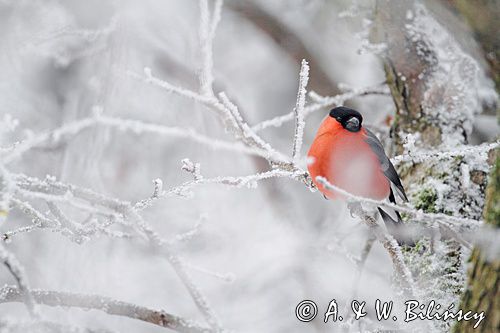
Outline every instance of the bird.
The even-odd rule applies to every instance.
[[[345,199],[342,195],[329,190],[317,180],[318,176],[324,177],[329,183],[357,196],[381,201],[387,199],[392,203],[396,203],[396,196],[407,203],[408,199],[398,174],[385,152],[382,144],[375,134],[363,126],[363,118],[360,112],[344,106],[340,106],[332,109],[322,122],[310,147],[307,155],[308,159],[308,170],[314,184],[326,199]],[[401,245],[405,243],[400,231],[402,224],[401,216],[398,211],[380,207],[377,208],[388,230]]]

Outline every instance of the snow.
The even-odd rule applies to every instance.
[[[421,54],[423,58],[427,57],[433,67],[431,77],[426,80],[427,87],[424,96],[424,113],[430,117],[435,117],[440,124],[448,124],[441,127],[442,146],[449,148],[465,144],[472,131],[472,126],[475,116],[481,112],[483,103],[492,103],[491,99],[497,100],[496,94],[491,83],[484,75],[477,62],[470,56],[464,52],[451,33],[438,23],[422,4],[415,4],[415,15],[410,18],[410,22],[405,27],[408,34],[417,45],[428,48],[432,51],[432,56]],[[462,128],[466,132],[462,134]]]
[[[433,162],[435,174],[456,170],[452,181],[433,176],[420,184],[404,184],[413,194],[426,187],[436,192],[435,212],[419,210],[412,203],[396,204],[357,197],[329,184],[335,190],[362,205],[357,218],[343,203],[324,200],[315,190],[305,169],[307,162],[302,154],[329,108],[350,103],[362,112],[367,125],[389,133],[385,118],[395,108],[376,56],[388,46],[366,41],[373,26],[370,9],[357,1],[347,10],[336,2],[261,2],[262,8],[303,41],[306,48],[322,65],[308,58],[301,63],[253,23],[234,13],[228,3],[207,0],[198,2],[90,2],[85,9],[76,3],[3,3],[8,20],[0,20],[0,29],[5,47],[0,50],[0,69],[6,78],[0,84],[0,203],[1,259],[12,267],[0,266],[0,284],[18,283],[0,288],[0,332],[37,330],[53,332],[124,331],[145,332],[162,331],[165,326],[178,331],[295,332],[300,324],[290,311],[302,299],[314,299],[322,306],[335,298],[346,307],[354,295],[370,303],[382,295],[401,301],[402,296],[393,277],[395,271],[408,281],[416,281],[415,292],[425,298],[438,297],[445,302],[455,302],[449,291],[463,288],[467,246],[461,251],[457,269],[439,283],[452,245],[425,239],[425,248],[408,255],[372,223],[372,210],[377,205],[399,209],[415,226],[415,233],[431,231],[438,237],[441,229],[459,234],[468,245],[487,244],[489,256],[497,256],[496,233],[479,231],[483,190],[474,181],[471,172],[488,172],[487,153],[499,146],[499,141],[468,145],[460,130],[465,123],[465,133],[470,137],[473,121],[484,103],[494,103],[496,95],[473,58],[465,54],[446,30],[421,7],[405,13],[416,41],[423,39],[437,50],[436,70],[428,88],[427,116],[450,125],[444,128],[446,139],[441,146],[422,150],[419,134],[407,135],[403,153],[390,159],[401,168],[407,163]],[[344,82],[337,92],[319,94],[312,90],[319,71],[332,82]],[[368,319],[362,323],[343,323],[352,330],[374,331],[381,323]],[[381,241],[373,243],[373,226]],[[407,328],[395,322],[390,328]],[[42,315],[31,320],[30,313]]]

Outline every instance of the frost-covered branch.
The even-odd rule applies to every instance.
[[[400,279],[407,296],[412,297],[416,296],[413,288],[415,284],[412,277],[411,273],[405,263],[403,257],[400,247],[394,238],[383,229],[377,222],[375,218],[370,215],[364,210],[359,202],[350,202],[349,207],[351,213],[359,217],[369,228],[386,250],[391,258],[395,271]]]
[[[31,218],[34,225],[41,228],[47,228],[54,227],[58,225],[57,221],[51,219],[41,212],[35,209],[29,202],[23,201],[13,197],[10,200],[10,202],[13,206],[18,208],[24,213]]]
[[[331,191],[334,191],[348,198],[349,202],[348,206],[352,214],[358,216],[370,229],[384,247],[390,256],[395,270],[407,294],[407,296],[414,297],[415,293],[413,289],[414,283],[411,274],[404,261],[401,249],[395,239],[390,235],[377,223],[376,219],[366,212],[361,205],[362,201],[373,204],[378,201],[370,199],[356,196],[330,183],[323,177],[317,177],[316,180],[326,188]]]
[[[147,207],[150,207],[153,203],[155,201],[165,195],[165,191],[163,189],[163,182],[161,179],[157,178],[158,179],[153,180],[154,187],[153,194],[149,197],[136,203],[133,207],[138,210],[142,210]]]
[[[409,154],[404,154],[393,157],[391,161],[396,165],[403,162],[413,162],[415,163],[422,162],[429,159],[436,159],[436,160],[452,158],[458,156],[468,156],[475,155],[484,154],[500,146],[500,141],[496,141],[491,143],[485,143],[475,146],[465,145],[459,148],[452,149],[447,151],[435,151],[429,150],[422,152],[413,153]]]
[[[200,73],[200,81],[201,91],[203,95],[211,98],[214,96],[213,87],[214,78],[213,67],[213,42],[217,26],[221,18],[221,14],[223,2],[222,0],[215,0],[214,8],[211,16],[210,14],[208,0],[200,0],[200,38],[202,61],[202,67]]]
[[[136,134],[148,133],[158,135],[188,139],[216,150],[224,150],[248,154],[268,158],[274,161],[285,161],[291,159],[280,154],[276,159],[270,157],[269,149],[261,149],[268,144],[260,141],[258,137],[252,137],[253,133],[246,123],[242,120],[236,108],[225,95],[221,94],[220,96],[234,121],[233,127],[238,128],[240,135],[244,136],[249,145],[238,142],[232,142],[220,140],[202,135],[191,129],[171,127],[134,120],[105,116],[98,113],[91,117],[71,122],[53,130],[36,135],[20,143],[2,157],[5,164],[18,158],[31,149],[38,147],[47,142],[56,143],[63,139],[68,140],[86,129],[95,126],[102,126]],[[467,146],[448,151],[434,151],[420,152],[395,156],[391,160],[395,164],[408,161],[416,162],[431,158],[436,159],[452,158],[456,156],[464,156],[482,154],[500,145],[499,141],[491,143],[487,143],[477,146]]]
[[[376,86],[352,90],[335,96],[327,97],[320,96],[314,92],[310,92],[309,95],[315,102],[304,108],[304,113],[303,111],[304,118],[312,113],[328,107],[343,105],[348,100],[359,96],[378,95],[388,95],[389,92],[386,86],[377,85]],[[293,111],[292,112],[263,121],[253,126],[252,129],[256,132],[258,132],[269,127],[280,127],[285,123],[294,120],[295,115]]]
[[[67,196],[69,192],[71,198],[87,201],[98,207],[104,207],[113,211],[118,215],[131,222],[146,239],[151,247],[160,247],[164,244],[161,239],[142,218],[131,203],[102,195],[93,191],[51,180],[43,182],[35,178],[28,178],[22,175],[11,175],[16,180],[19,187],[36,192],[39,191],[58,196]],[[220,330],[220,326],[207,301],[193,282],[183,266],[182,262],[175,253],[164,246],[162,250],[193,298],[195,303],[205,316],[210,325],[216,330]],[[39,213],[32,209],[28,209],[28,213],[38,216]]]
[[[52,180],[43,182],[33,178],[28,178],[21,175],[17,175],[13,178],[19,180],[18,187],[23,187],[27,190],[47,192],[57,196],[66,196],[70,194],[71,198],[75,198],[80,200],[84,200],[93,204],[99,206],[115,211],[116,214],[133,223],[134,227],[147,239],[149,245],[163,253],[173,267],[180,279],[184,284],[191,295],[196,305],[204,315],[206,320],[214,330],[218,331],[222,330],[215,315],[208,302],[194,283],[185,268],[183,263],[175,253],[143,219],[138,213],[134,205],[128,202],[113,198],[85,189],[75,186],[66,184]],[[162,191],[158,182],[156,182],[154,196],[160,196]],[[220,182],[224,183],[226,181],[221,178]],[[141,208],[145,208],[143,204]]]
[[[397,210],[401,212],[406,213],[413,217],[415,221],[430,222],[434,222],[445,225],[449,227],[465,226],[470,227],[477,227],[481,225],[482,221],[471,219],[452,216],[440,213],[425,213],[422,211],[408,205],[394,204],[386,201],[374,200],[374,199],[357,196],[346,191],[330,183],[323,177],[317,177],[317,181],[329,190],[336,192],[346,197],[350,201],[370,204],[376,206],[380,206]]]
[[[302,146],[303,138],[303,133],[305,125],[304,116],[304,111],[306,95],[307,92],[306,89],[309,78],[309,66],[306,60],[303,58],[299,75],[299,84],[296,103],[294,110],[295,118],[295,132],[294,136],[293,145],[292,157],[294,162],[297,162],[300,157],[300,151]]]
[[[202,103],[209,103],[213,101],[213,98],[205,96],[197,92],[184,88],[179,87],[172,84],[166,81],[153,76],[151,68],[145,66],[144,70],[144,76],[131,71],[127,71],[126,74],[130,77],[134,79],[148,83],[161,88],[167,92],[174,93],[192,100]]]
[[[185,242],[189,241],[199,234],[202,226],[205,222],[207,218],[206,215],[201,215],[199,219],[193,227],[189,230],[180,234],[176,235],[172,240],[168,241],[171,245],[177,242]]]
[[[11,318],[2,318],[0,321],[0,326],[4,332],[39,332],[62,333],[69,333],[67,332],[76,333],[117,333],[116,331],[105,329],[95,329],[69,324],[63,324],[52,321],[44,320],[22,320]]]
[[[165,81],[152,76],[150,70],[146,79],[135,73],[128,73],[132,77],[154,85],[173,93],[193,99],[215,112],[220,118],[226,129],[234,135],[236,139],[240,141],[248,147],[264,150],[267,153],[263,157],[271,163],[287,163],[290,159],[283,154],[276,151],[270,144],[266,142],[246,123],[242,121],[240,113],[237,106],[231,102],[224,92],[219,93],[217,97],[208,98],[196,92],[182,88],[176,87]]]
[[[38,310],[35,303],[34,298],[29,289],[29,284],[23,267],[13,255],[0,243],[0,260],[3,264],[9,271],[16,281],[18,286],[19,294],[19,300],[24,302],[30,314],[34,317],[38,317]],[[1,291],[0,295],[2,295]]]
[[[289,178],[297,180],[302,180],[304,173],[299,171],[289,171],[277,169],[246,176],[235,177],[229,176],[221,176],[210,178],[206,178],[202,177],[193,181],[189,181],[177,186],[171,188],[165,191],[164,195],[167,196],[176,195],[186,197],[193,196],[191,191],[193,187],[204,184],[219,184],[239,188],[245,187],[250,188],[255,188],[258,181],[273,178]]]
[[[89,295],[58,291],[40,290],[33,289],[29,291],[36,303],[54,307],[72,307],[102,311],[108,314],[113,315],[131,318],[174,330],[178,332],[191,333],[209,332],[210,330],[196,322],[179,317],[160,310],[154,310],[134,304],[115,300],[111,298],[98,295]],[[0,289],[0,303],[17,302],[23,301],[23,293],[19,288],[12,286],[5,286]]]
[[[96,113],[94,116],[74,121],[66,124],[58,128],[33,136],[18,144],[3,155],[3,163],[7,164],[20,157],[29,150],[40,146],[45,143],[56,143],[64,139],[68,140],[79,134],[85,130],[92,127],[99,126],[116,129],[122,131],[127,131],[138,135],[147,133],[152,134],[190,140],[215,150],[224,150],[260,156],[265,158],[269,156],[269,152],[260,148],[250,147],[238,142],[232,142],[220,140],[203,135],[190,128],[186,128],[172,127],[135,120],[112,117],[107,116]]]
[[[30,232],[37,228],[46,228],[61,232],[68,228],[69,222],[74,234],[78,236],[75,240],[79,237],[89,237],[98,232],[114,237],[130,237],[124,234],[107,229],[116,222],[129,227],[131,222],[127,222],[123,215],[123,207],[130,205],[130,203],[102,195],[91,190],[60,182],[50,177],[43,180],[19,174],[6,173],[16,184],[16,193],[21,193],[32,199],[39,199],[51,205],[68,204],[87,212],[101,216],[105,221],[89,223],[82,227],[76,221],[63,221],[69,217],[63,216],[62,212],[53,209],[54,219],[35,209],[29,202],[14,197],[10,199],[11,204],[17,207],[33,220],[34,225],[21,228],[4,233],[4,240],[9,240],[13,236],[19,233]],[[192,195],[192,188],[206,184],[217,184],[239,188],[244,187],[255,188],[258,181],[277,177],[303,180],[304,173],[299,171],[294,172],[275,169],[266,172],[239,177],[225,176],[206,178],[200,174],[194,179],[168,189],[163,189],[163,182],[157,178],[154,182],[154,190],[152,196],[138,202],[132,206],[137,212],[146,209],[159,199],[174,196],[188,197]]]
[[[77,134],[85,129],[90,127],[94,125],[95,121],[93,118],[87,118],[82,120],[76,121],[60,127],[52,131],[45,132],[37,136],[29,138],[24,141],[17,144],[15,146],[2,156],[2,164],[6,165],[10,163],[14,160],[18,158],[26,152],[39,145],[47,141],[52,140],[56,142],[60,140],[64,135],[73,136]]]

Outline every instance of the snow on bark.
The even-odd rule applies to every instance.
[[[475,220],[480,220],[484,201],[485,171],[489,169],[487,162],[488,152],[498,146],[498,142],[484,144],[478,147],[468,146],[474,118],[489,101],[484,101],[485,97],[496,97],[477,62],[465,52],[449,31],[435,19],[421,2],[381,0],[377,1],[377,23],[374,28],[376,41],[387,39],[388,49],[384,56],[387,79],[398,112],[393,126],[395,151],[408,153],[394,158],[414,207],[428,213],[457,214]],[[470,252],[470,245],[465,244],[459,235],[450,233],[447,228],[440,227],[430,236],[421,238],[415,246],[405,251],[404,256],[420,290],[425,290],[424,299],[439,299],[446,303],[456,303],[464,287],[465,262]],[[435,331],[444,331],[449,328],[449,324],[432,322]],[[414,219],[407,216],[408,223],[413,223]],[[471,231],[478,227],[469,225]],[[414,135],[418,135],[419,140],[414,140]]]

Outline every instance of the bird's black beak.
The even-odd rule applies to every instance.
[[[345,126],[346,129],[351,132],[358,132],[360,129],[360,124],[361,126],[359,119],[356,117],[351,117],[350,119],[346,121]]]

